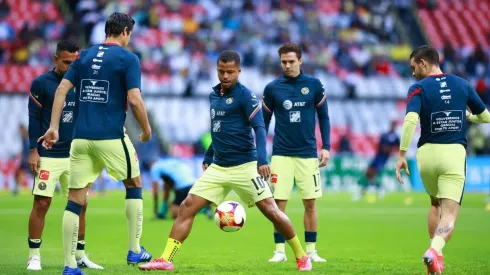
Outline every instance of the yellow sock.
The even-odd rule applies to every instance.
[[[315,247],[316,243],[314,242],[307,242],[306,245],[306,253],[311,253],[315,251],[316,249],[316,245]]]
[[[65,257],[65,266],[72,268],[77,268],[77,263],[75,257],[76,250],[78,237],[79,223],[79,216],[74,213],[70,211],[65,211],[63,217],[63,221],[62,225],[63,231],[63,245]]]
[[[274,251],[285,253],[285,243],[276,243],[276,250]]]
[[[442,250],[445,245],[446,242],[445,241],[442,237],[438,236],[435,236],[432,240],[431,244],[431,248],[433,248],[437,251],[439,255],[442,255]]]
[[[143,199],[126,199],[125,207],[126,209],[126,214],[128,225],[128,237],[129,249],[135,253],[140,253],[141,251],[140,244],[140,240],[142,232],[143,216]]]
[[[294,253],[296,258],[302,258],[307,255],[306,254],[302,247],[300,242],[297,236],[295,236],[295,237],[289,240],[287,240],[288,243],[291,247]]]
[[[169,262],[173,262],[173,259],[175,255],[181,246],[183,244],[177,240],[170,238],[168,238],[167,243],[167,244],[161,257],[162,258],[166,261]]]

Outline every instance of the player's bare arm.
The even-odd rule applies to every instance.
[[[133,88],[128,91],[128,102],[131,107],[133,114],[138,122],[142,130],[142,134],[139,137],[140,140],[144,142],[149,141],[152,133],[143,99],[142,100],[140,89],[138,88]]]
[[[37,148],[32,148],[31,150],[30,148],[29,161],[29,165],[30,169],[33,173],[37,173],[40,167],[40,157]]]
[[[56,90],[55,99],[54,97],[51,119],[50,127],[45,134],[38,139],[38,142],[43,141],[43,146],[48,149],[51,149],[54,144],[59,140],[59,134],[58,132],[61,115],[64,105],[68,91],[75,86],[67,79],[63,79],[60,84]]]

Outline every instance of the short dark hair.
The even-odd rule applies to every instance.
[[[229,50],[222,51],[218,58],[217,63],[218,65],[219,61],[226,63],[233,62],[235,62],[235,65],[240,66],[241,60],[239,55],[237,52]]]
[[[283,44],[278,50],[278,53],[280,57],[282,54],[286,54],[290,52],[294,52],[300,60],[302,56],[302,51],[300,46],[299,44],[289,43],[285,43],[287,44]]]
[[[105,33],[107,37],[114,36],[118,36],[123,33],[124,30],[126,27],[128,32],[132,32],[135,21],[133,18],[126,14],[117,12],[114,12],[107,20],[105,26]]]
[[[435,65],[439,65],[439,54],[437,50],[427,45],[424,45],[419,47],[412,52],[410,56],[410,60],[413,58],[416,63],[419,63],[421,59],[423,59],[429,63]]]
[[[56,51],[56,55],[58,55],[63,51],[67,51],[70,53],[74,53],[80,50],[79,46],[73,41],[71,40],[60,40],[57,44]]]

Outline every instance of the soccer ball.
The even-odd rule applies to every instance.
[[[217,225],[220,229],[226,232],[235,232],[242,228],[245,222],[246,218],[246,214],[244,209],[242,205],[237,202],[233,201],[225,201],[220,204],[216,209],[214,218]]]

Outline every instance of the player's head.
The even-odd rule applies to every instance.
[[[391,123],[390,131],[393,132],[396,130],[397,125],[397,121],[393,120]]]
[[[420,80],[430,75],[432,70],[434,66],[439,68],[439,55],[436,49],[426,45],[425,45],[416,49],[411,53],[410,58],[410,65],[412,69],[414,77],[418,80]]]
[[[297,77],[300,73],[300,67],[302,63],[302,52],[301,47],[297,44],[290,43],[286,43],[279,48],[278,52],[281,62],[281,66],[283,70],[285,75],[289,77]]]
[[[56,67],[56,71],[61,74],[65,74],[68,69],[73,61],[78,58],[79,52],[79,47],[76,43],[71,40],[62,40],[57,43],[56,52],[54,56],[55,65]]]
[[[105,26],[105,33],[107,38],[117,38],[124,48],[128,46],[135,22],[133,18],[126,14],[117,12],[114,12],[107,20]]]
[[[217,63],[218,78],[219,78],[222,88],[227,89],[233,87],[238,80],[239,75],[241,71],[240,64],[241,61],[238,52],[226,50],[221,53],[218,58]]]

